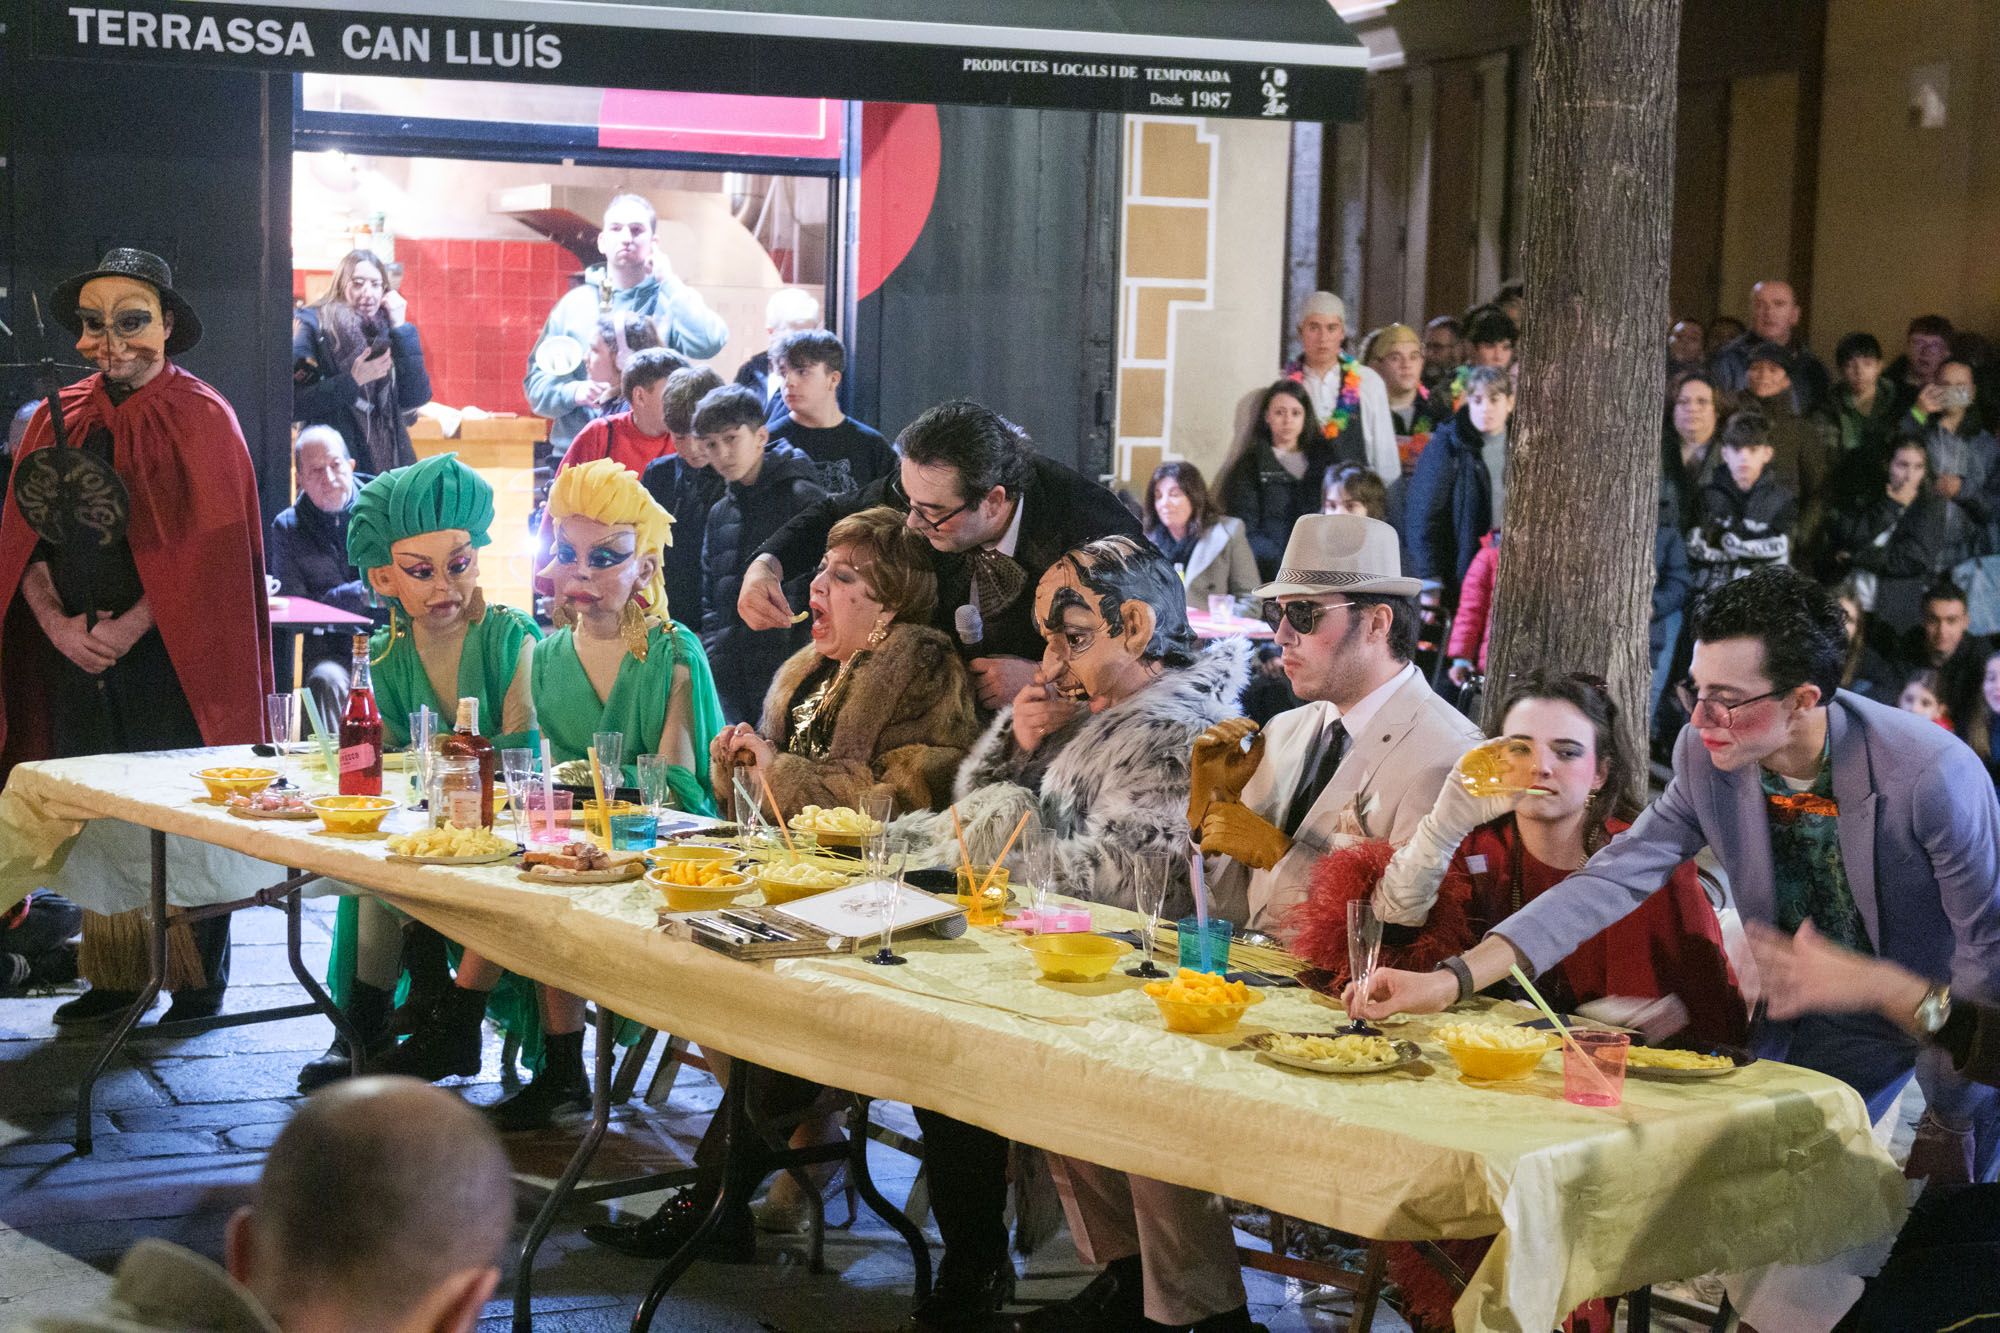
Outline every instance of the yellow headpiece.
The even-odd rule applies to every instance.
[[[547,504],[548,519],[554,527],[570,516],[581,516],[609,525],[634,526],[637,540],[635,559],[650,553],[664,560],[664,550],[672,545],[672,517],[644,488],[637,475],[616,460],[600,459],[562,470],[554,480]],[[647,614],[663,621],[668,615],[662,571],[658,566],[650,582],[635,592]]]

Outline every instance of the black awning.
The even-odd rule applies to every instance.
[[[32,0],[32,49],[42,56],[156,60],[378,76],[463,78],[762,95],[1056,108],[1293,120],[1358,120],[1367,51],[1325,0],[359,0],[297,0],[276,6],[220,0]]]

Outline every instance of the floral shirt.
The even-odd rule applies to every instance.
[[[1830,756],[1823,752],[1819,772],[1810,790],[1796,793],[1781,776],[1760,768],[1771,834],[1776,926],[1787,933],[1793,932],[1809,918],[1821,934],[1858,952],[1874,953],[1845,869],[1839,842],[1838,808],[1832,797]]]

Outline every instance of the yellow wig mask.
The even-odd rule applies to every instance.
[[[547,517],[552,527],[575,515],[609,525],[627,525],[635,528],[637,555],[654,555],[656,568],[650,581],[635,591],[634,597],[648,618],[664,623],[669,617],[663,578],[664,551],[672,545],[672,516],[651,497],[635,474],[616,460],[601,459],[564,469],[554,480],[547,504]]]

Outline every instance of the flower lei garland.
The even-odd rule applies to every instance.
[[[1330,441],[1335,439],[1354,422],[1359,406],[1360,377],[1358,360],[1343,354],[1339,358],[1341,373],[1340,389],[1334,406],[1322,426],[1322,436]],[[1295,382],[1304,382],[1304,366],[1301,360],[1288,367],[1286,377]]]

